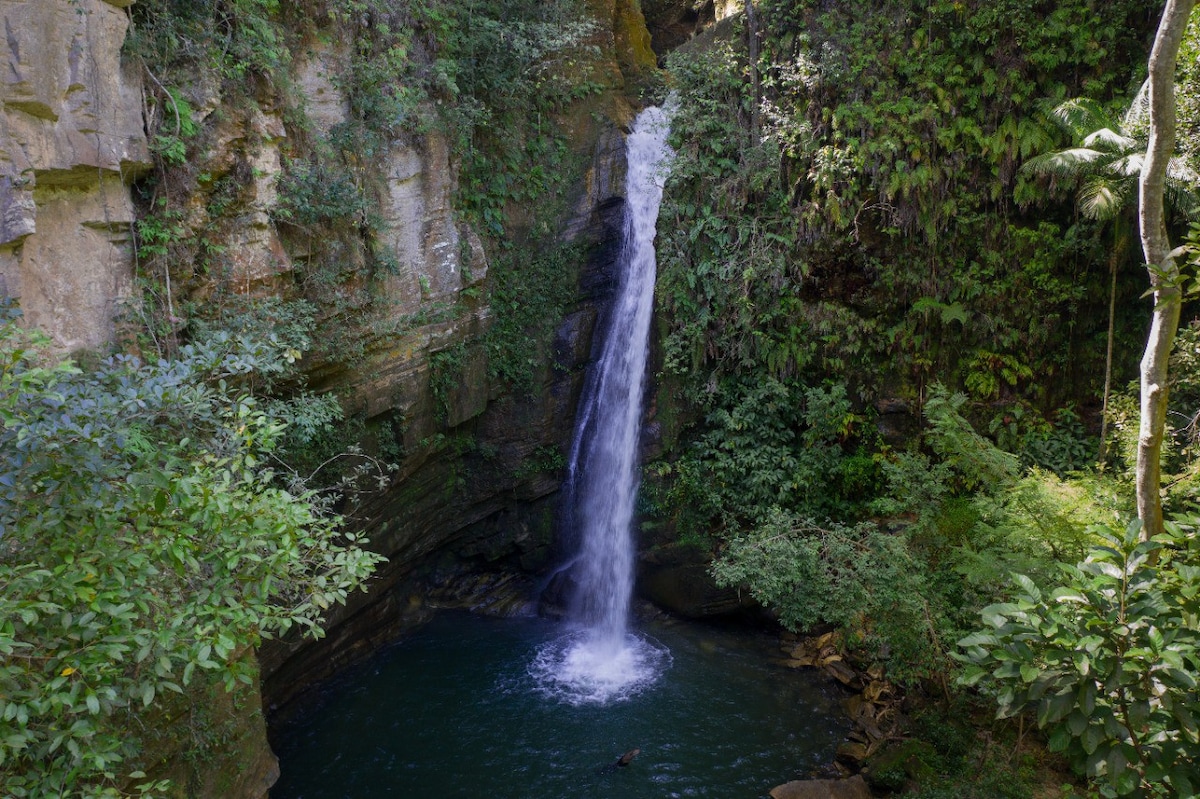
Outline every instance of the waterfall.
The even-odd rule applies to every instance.
[[[543,652],[532,670],[551,679],[556,696],[565,685],[568,696],[583,701],[607,701],[654,678],[669,655],[657,647],[628,634],[627,626],[634,571],[633,515],[638,485],[638,455],[645,375],[656,268],[654,244],[656,222],[670,150],[665,141],[669,130],[669,111],[653,106],[640,112],[625,143],[628,163],[622,249],[619,260],[620,283],[582,399],[568,469],[567,494],[580,545],[573,567],[575,590],[569,602],[569,617],[582,631],[562,651]]]
[[[620,284],[588,389],[581,406],[568,472],[581,548],[576,567],[577,588],[570,606],[570,617],[590,629],[596,641],[615,651],[624,641],[633,577],[634,546],[631,532],[638,480],[638,454],[644,380],[656,268],[654,244],[656,223],[668,150],[665,144],[669,121],[664,110],[653,106],[640,113],[626,142],[628,164],[623,246],[619,260]]]

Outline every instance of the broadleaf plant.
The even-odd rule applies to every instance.
[[[1017,590],[1008,602],[990,605],[981,611],[985,629],[961,639],[959,659],[967,664],[959,682],[993,692],[1002,718],[1031,712],[1048,737],[1050,749],[1063,752],[1087,776],[1096,780],[1103,796],[1190,797],[1200,785],[1200,702],[1195,674],[1200,670],[1200,627],[1197,623],[1200,592],[1200,552],[1187,531],[1194,533],[1195,519],[1170,524],[1165,534],[1150,541],[1140,541],[1141,522],[1134,520],[1122,532],[1102,526],[1093,530],[1099,542],[1081,564],[1063,567],[1064,583],[1046,592],[1022,575],[1016,576]]]
[[[360,548],[363,541],[319,510],[312,494],[281,489],[264,466],[284,427],[261,411],[252,397],[228,387],[237,375],[271,366],[262,360],[286,357],[269,346],[245,348],[232,339],[182,348],[181,358],[145,364],[125,355],[86,371],[56,358],[42,337],[25,332],[8,311],[0,320],[0,783],[11,797],[70,796],[106,797],[161,789],[136,769],[138,717],[168,693],[180,693],[202,673],[230,689],[249,680],[246,652],[261,640],[296,627],[319,637],[323,612],[361,586],[380,558]]]

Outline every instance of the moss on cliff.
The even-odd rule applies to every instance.
[[[206,799],[210,797],[264,799],[278,776],[278,763],[268,744],[258,679],[259,671],[254,652],[247,651],[241,654],[250,683],[237,683],[232,692],[226,690],[223,680],[200,678],[183,694],[170,694],[150,712],[139,713],[129,723],[130,729],[139,731],[141,754],[131,765],[148,775],[142,782],[170,780],[171,788],[163,795],[168,799]]]

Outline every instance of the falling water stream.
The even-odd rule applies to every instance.
[[[567,701],[601,703],[626,698],[652,683],[671,662],[668,650],[627,631],[634,567],[633,516],[638,484],[638,456],[644,380],[656,269],[654,241],[664,179],[671,152],[666,143],[669,127],[669,111],[651,106],[640,113],[626,142],[627,169],[623,245],[619,261],[620,285],[581,404],[564,490],[573,507],[569,515],[577,529],[581,549],[573,562],[574,592],[569,601],[569,617],[576,630],[540,651],[532,669],[544,691]]]

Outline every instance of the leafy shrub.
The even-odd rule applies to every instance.
[[[1083,277],[1106,266],[1109,242],[1092,222],[1073,219],[1065,206],[1025,216],[1011,198],[1031,190],[1016,166],[1051,144],[1055,130],[1033,114],[1032,98],[1061,96],[1080,84],[1101,98],[1125,89],[1153,1],[1129,0],[1101,4],[1072,0],[1049,14],[1034,0],[995,4],[882,0],[847,5],[809,0],[762,0],[759,60],[752,64],[738,31],[723,41],[698,41],[671,54],[668,64],[682,105],[674,123],[677,154],[660,221],[660,295],[667,319],[666,366],[688,374],[688,398],[698,402],[711,378],[744,371],[786,379],[816,367],[840,377],[861,368],[866,394],[881,369],[917,391],[937,379],[969,388],[979,399],[1055,399],[1058,392],[1099,389],[1103,348],[1078,345],[1101,332],[1107,295],[1100,281]],[[1133,334],[1133,318],[1122,317],[1120,335]],[[1026,20],[1028,31],[997,20]]]
[[[874,462],[861,452],[850,461],[843,452],[843,442],[853,437],[862,418],[853,412],[843,385],[805,387],[796,380],[787,383],[767,377],[755,382],[733,383],[717,396],[714,408],[706,418],[706,430],[674,467],[676,478],[672,491],[672,504],[684,514],[684,526],[699,527],[717,523],[731,532],[764,520],[776,507],[818,517],[849,508],[849,503],[860,501],[873,484]]]
[[[1195,673],[1200,669],[1200,630],[1195,623],[1200,606],[1200,561],[1194,536],[1194,519],[1186,527],[1174,523],[1167,535],[1149,542],[1140,541],[1140,522],[1131,522],[1123,532],[1101,527],[1094,532],[1103,540],[1080,565],[1064,569],[1066,583],[1046,593],[1026,576],[1017,575],[1018,590],[1011,601],[987,606],[981,613],[986,628],[961,640],[964,685],[980,685],[995,696],[1001,718],[1033,710],[1039,727],[1047,730],[1051,750],[1064,752],[1081,771],[1100,782],[1104,796],[1194,796],[1194,786],[1200,786],[1200,730],[1195,719],[1200,710]]]
[[[576,271],[571,267],[586,255],[578,245],[557,245],[532,254],[516,250],[501,253],[492,263],[489,272],[491,288],[489,304],[496,318],[485,335],[484,344],[487,352],[489,377],[530,394],[534,391],[539,370],[549,359],[549,345],[555,328],[574,295]]]
[[[826,623],[845,629],[878,660],[887,664],[890,677],[904,683],[945,676],[952,665],[946,650],[952,635],[939,582],[922,561],[915,557],[904,534],[886,534],[870,522],[851,527],[831,522],[819,524],[776,509],[749,532],[731,537],[711,569],[719,585],[745,586],[758,601],[777,612],[783,625],[794,630],[807,630]]]
[[[0,327],[0,678],[0,780],[12,797],[57,795],[116,796],[116,787],[139,775],[121,775],[122,765],[136,752],[136,715],[167,691],[182,692],[200,669],[221,677],[228,688],[248,678],[240,652],[295,626],[320,637],[322,612],[362,584],[380,558],[359,548],[362,541],[313,509],[312,495],[279,489],[265,463],[284,430],[248,397],[229,388],[241,376],[285,359],[278,347],[242,347],[230,337],[183,348],[178,359],[146,364],[125,356],[108,360],[92,373],[53,359],[38,336],[26,334],[9,313]]]

